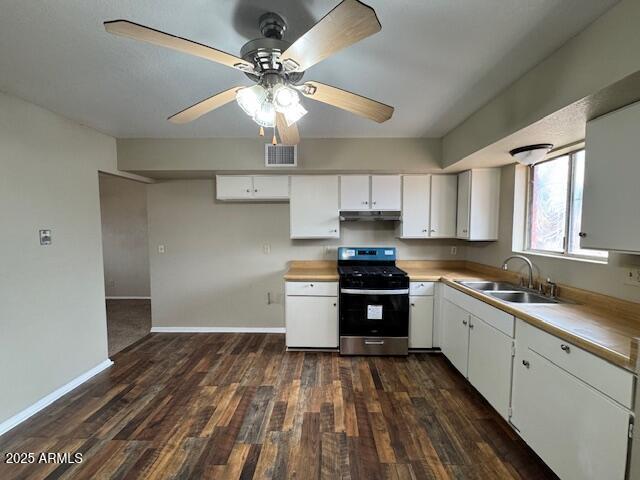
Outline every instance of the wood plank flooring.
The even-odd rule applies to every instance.
[[[0,438],[0,479],[134,479],[138,478],[221,479],[391,479],[541,479],[556,478],[504,422],[440,354],[413,354],[406,358],[384,357],[343,357],[329,353],[285,352],[284,335],[224,334],[152,334],[114,356],[115,365]],[[83,463],[6,465],[4,461],[5,452],[82,452]]]

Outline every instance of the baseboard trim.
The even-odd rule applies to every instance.
[[[105,296],[106,300],[149,300],[152,298],[149,296]]]
[[[39,400],[33,404],[0,424],[0,436],[6,433],[28,419],[80,385],[112,365],[114,362],[108,359],[98,365],[87,371]]]
[[[151,327],[151,333],[286,333],[286,329],[283,327]]]

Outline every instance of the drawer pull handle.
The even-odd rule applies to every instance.
[[[472,329],[474,328],[474,325],[471,323],[469,323],[469,328]]]
[[[334,302],[333,305],[335,308],[337,305],[337,303]]]
[[[462,324],[463,322],[463,325],[467,325],[468,321],[467,323],[467,320],[463,320]]]
[[[370,340],[366,340],[364,341],[365,345],[384,345],[384,340],[374,341]]]
[[[314,287],[314,284],[310,284],[310,287]]]
[[[414,307],[415,307],[415,303],[411,303],[411,306]]]
[[[570,346],[565,344],[561,344],[561,349],[567,353],[570,353]]]
[[[527,368],[530,368],[530,362],[526,360],[522,360],[522,364]]]

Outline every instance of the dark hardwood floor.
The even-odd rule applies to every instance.
[[[115,365],[58,401],[0,439],[0,479],[72,478],[77,479],[119,478],[244,479],[406,479],[461,478],[484,479],[513,478],[535,479],[556,478],[440,354],[413,354],[406,358],[341,357],[337,354],[285,352],[284,335],[221,334],[152,334],[114,356]],[[5,452],[82,452],[83,463],[5,465]]]

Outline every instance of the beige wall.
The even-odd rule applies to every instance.
[[[536,66],[450,132],[443,139],[443,166],[448,167],[468,156],[559,110],[601,90],[619,80],[640,70],[640,30],[637,25],[640,14],[640,2],[636,0],[623,0],[584,30],[566,43],[554,53]],[[536,143],[549,141],[545,138],[539,138]]]
[[[105,288],[107,297],[150,297],[147,216],[146,184],[112,175],[100,174],[99,181]]]
[[[558,259],[535,255],[528,255],[536,268],[535,274],[544,278],[550,277],[554,281],[632,301],[640,302],[640,288],[624,285],[624,266],[638,261],[637,257],[610,253],[609,264],[605,265],[564,259]],[[506,258],[512,254],[512,244],[515,172],[515,165],[509,165],[502,168],[501,188],[500,223],[499,241],[491,243],[470,243],[466,249],[466,259],[499,267]],[[517,269],[522,268],[517,260],[510,264],[510,268]]]
[[[148,187],[148,202],[153,326],[188,326],[283,327],[283,274],[288,261],[298,259],[335,259],[337,245],[397,245],[401,259],[464,258],[464,245],[455,241],[402,241],[395,238],[394,222],[376,222],[342,223],[341,240],[289,240],[289,203],[227,203],[215,201],[214,180],[180,180],[153,184]],[[458,245],[457,257],[450,257],[450,245]],[[156,247],[165,244],[166,254],[159,254]],[[271,254],[263,253],[263,244],[270,244]],[[267,306],[268,291],[275,303]],[[327,254],[325,246],[331,246]]]
[[[78,125],[22,100],[0,93],[0,330],[0,423],[107,359],[107,347],[98,185],[98,170],[116,172],[116,147],[114,139]],[[52,229],[53,245],[39,246],[38,229]]]
[[[206,176],[215,171],[264,171],[264,139],[142,139],[118,139],[118,165],[120,169],[151,176],[180,178],[190,176]],[[354,138],[350,139],[303,139],[299,146],[297,171],[312,172],[364,171],[379,172],[427,172],[440,170],[441,152],[441,143],[439,139],[416,138]]]

